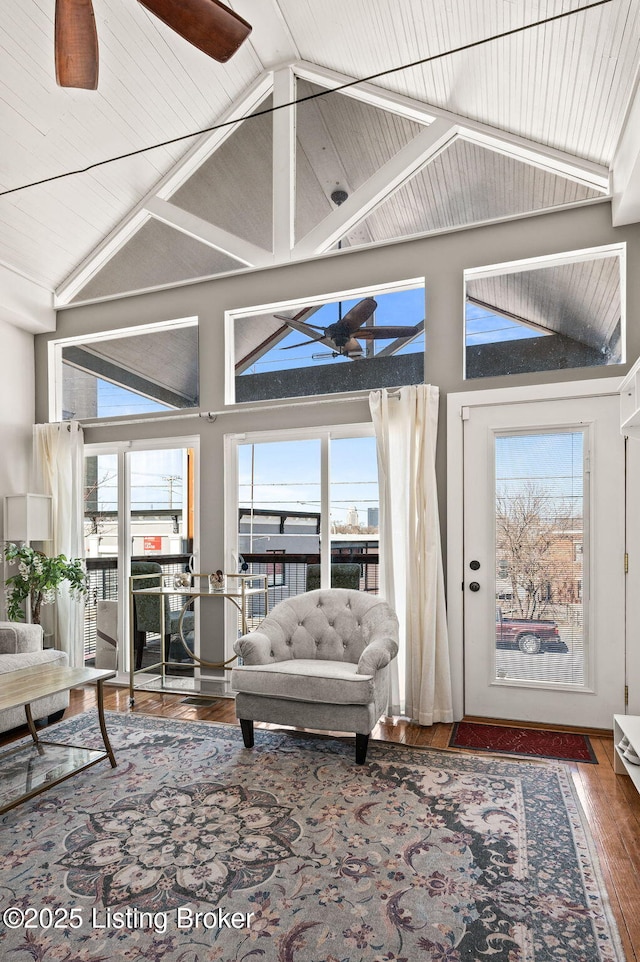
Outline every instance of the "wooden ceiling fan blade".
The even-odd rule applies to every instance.
[[[314,338],[310,338],[303,342],[301,342],[291,345],[284,346],[279,350],[287,350],[299,347],[325,339],[324,333],[318,337]]]
[[[139,0],[145,7],[186,40],[217,61],[226,62],[238,49],[251,32],[251,25],[219,0]]]
[[[59,86],[95,90],[98,84],[98,68],[99,60],[97,32],[93,8],[91,0],[56,0],[55,13],[55,58],[56,80]]]
[[[273,317],[274,317],[287,323],[298,320],[297,316],[292,317],[274,312]],[[304,320],[304,325],[315,330],[322,331],[326,328],[311,324],[305,321]]]
[[[349,333],[355,333],[371,316],[377,308],[377,302],[372,298],[365,298],[359,302],[346,313],[340,322]]]
[[[384,339],[405,337],[409,337],[418,333],[415,326],[375,326],[377,327],[361,328],[358,332],[358,337],[366,339]]]

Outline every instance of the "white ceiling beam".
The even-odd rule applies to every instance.
[[[0,320],[34,334],[56,331],[56,315],[53,305],[53,292],[49,289],[0,262]]]
[[[233,10],[253,25],[248,40],[266,70],[283,64],[295,62],[300,59],[300,54],[276,0],[233,0],[232,4]]]
[[[610,172],[607,167],[516,136],[494,130],[489,132],[481,125],[469,120],[459,121],[458,127],[460,137],[477,145],[516,159],[558,176],[566,177],[586,187],[600,191],[604,196],[610,192]]]
[[[346,88],[341,94],[399,115],[425,125],[430,125],[436,118],[436,112],[420,101],[386,90],[371,83],[363,82]],[[353,77],[304,61],[299,61],[293,65],[294,71],[299,78],[329,89],[333,89],[354,82]]]
[[[129,239],[149,217],[145,209],[146,202],[156,196],[166,200],[180,188],[183,184],[233,132],[238,127],[234,122],[213,131],[200,135],[183,157],[147,194],[120,223],[78,266],[55,291],[54,303],[57,308],[67,305],[88,282]],[[272,90],[272,73],[264,73],[254,82],[241,99],[234,103],[215,123],[219,125],[247,115],[256,109]]]
[[[359,221],[366,217],[369,212],[422,166],[444,149],[455,135],[457,129],[449,121],[438,119],[398,152],[337,208],[332,211],[294,247],[295,258],[312,257],[329,249]]]
[[[612,168],[612,222],[614,227],[640,222],[640,83],[638,83],[628,111],[624,127],[615,152]]]
[[[290,67],[283,67],[273,72],[273,107],[283,107],[273,113],[273,249],[276,260],[281,263],[289,260],[294,242],[295,200],[296,108],[284,106],[295,101],[295,77]]]
[[[574,155],[464,117],[455,113],[391,92],[367,82],[355,84],[343,90],[342,94],[403,116],[423,124],[429,124],[438,117],[457,125],[460,136],[488,148],[516,158],[550,172],[564,176],[605,193],[609,192],[609,171],[607,167]],[[330,89],[353,83],[354,78],[307,62],[294,64],[294,70],[298,76]]]
[[[268,251],[201,218],[158,197],[146,199],[145,210],[156,219],[185,234],[251,267],[262,267],[273,263],[273,255]]]

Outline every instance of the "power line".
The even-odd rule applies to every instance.
[[[300,104],[365,83],[419,66],[502,39],[611,3],[614,0],[595,0],[595,2],[508,30],[477,41],[470,42],[437,54],[379,72],[281,104],[258,110],[244,116],[216,124],[151,145],[95,162],[84,167],[51,176],[16,187],[0,191],[1,198],[30,188],[91,171],[102,166],[141,155],[150,151],[166,147],[258,117],[270,114],[282,109]]]

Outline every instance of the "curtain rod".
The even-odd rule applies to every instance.
[[[258,413],[262,411],[281,410],[303,406],[314,406],[367,399],[372,391],[364,390],[346,395],[342,393],[329,397],[303,399],[297,399],[284,403],[261,404],[251,405],[238,405],[216,411],[186,411],[174,414],[165,414],[149,417],[129,418],[125,417],[115,420],[89,419],[83,420],[79,418],[78,423],[82,428],[94,428],[156,423],[172,420],[180,420],[196,418],[214,421],[220,416],[226,416],[245,413]],[[390,397],[399,398],[401,387],[391,387],[375,390],[387,390]]]

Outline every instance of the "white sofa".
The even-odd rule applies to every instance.
[[[0,622],[0,687],[2,683],[2,675],[21,669],[45,665],[68,666],[68,657],[66,653],[53,649],[43,649],[43,631],[40,625],[5,622]],[[64,692],[33,702],[31,707],[34,720],[47,719],[64,711],[69,705],[69,692]],[[0,712],[0,733],[26,724],[26,717],[23,707]]]

